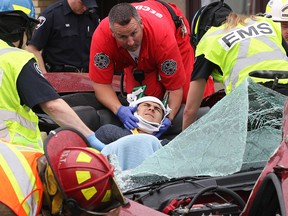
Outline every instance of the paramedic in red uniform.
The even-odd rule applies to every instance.
[[[125,73],[126,89],[127,93],[131,93],[134,87],[139,86],[146,85],[145,95],[154,96],[162,99],[165,94],[169,93],[169,106],[172,110],[165,122],[166,126],[162,130],[167,130],[180,107],[181,103],[185,103],[189,86],[189,79],[193,70],[194,56],[194,52],[190,42],[190,29],[189,24],[183,14],[177,6],[169,3],[175,14],[180,17],[180,25],[176,30],[176,26],[167,8],[158,1],[149,0],[143,2],[130,4],[128,3],[121,3],[114,6],[110,11],[108,17],[101,21],[93,36],[90,53],[90,57],[89,74],[92,81],[97,99],[113,112],[117,115],[127,129],[132,129],[137,127],[137,118],[133,116],[131,109],[122,105],[111,86],[114,71],[119,71],[125,68]],[[133,75],[135,71],[139,74],[143,72],[144,79],[142,82],[136,81]],[[206,94],[208,95],[214,91],[213,80],[209,81]]]

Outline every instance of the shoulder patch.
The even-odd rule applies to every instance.
[[[34,68],[37,72],[39,75],[43,76],[42,72],[38,64],[35,62],[33,66],[34,66]]]
[[[100,69],[104,69],[107,68],[110,63],[110,61],[109,56],[104,53],[97,53],[94,57],[94,65]]]
[[[164,74],[169,75],[173,75],[177,69],[177,62],[174,60],[171,59],[169,60],[164,61],[161,65],[161,70]]]
[[[39,19],[39,25],[38,23],[35,29],[38,29],[39,28],[45,23],[46,19],[44,16],[39,16],[38,21]]]

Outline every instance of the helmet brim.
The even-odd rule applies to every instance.
[[[11,11],[1,11],[0,13],[0,17],[3,17],[8,16],[6,17],[13,16],[17,16],[21,17],[26,20],[32,22],[36,24],[39,24],[40,23],[39,20],[36,19],[27,15],[27,14],[20,10],[15,10]]]
[[[94,1],[92,0],[81,0],[84,5],[89,8],[97,8],[98,6],[95,0]]]
[[[32,17],[28,17],[28,18],[30,21],[31,22],[35,23],[36,25],[40,23],[40,21],[39,20]]]
[[[122,192],[121,191],[121,190],[118,185],[114,177],[112,179],[112,195],[115,199],[116,200],[123,206],[127,204],[128,202],[126,198],[124,197]]]

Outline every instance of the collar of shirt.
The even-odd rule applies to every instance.
[[[67,0],[63,0],[62,3],[63,1],[63,7],[64,15],[66,15],[70,13],[74,13],[73,12],[69,5]]]

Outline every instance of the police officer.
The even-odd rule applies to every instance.
[[[195,64],[191,79],[187,100],[183,115],[183,129],[189,126],[196,118],[201,101],[207,78],[211,75],[225,86],[225,92],[228,94],[241,84],[244,79],[249,76],[250,72],[258,70],[275,70],[284,71],[288,69],[287,45],[282,38],[280,25],[265,17],[245,16],[231,12],[227,18],[226,22],[219,27],[210,28],[204,35],[197,46],[196,51],[197,60]],[[258,78],[253,81],[270,84],[273,80]],[[279,82],[285,87],[287,83],[287,79],[280,79]],[[197,28],[196,24],[193,28]]]
[[[99,17],[96,11],[97,5],[95,0],[61,0],[49,6],[42,12],[38,18],[41,23],[37,26],[29,43],[27,50],[35,54],[38,60],[40,68],[43,73],[50,72],[88,72],[89,52],[92,35],[99,22]]]
[[[0,3],[0,72],[1,76],[0,95],[0,126],[1,124],[0,138],[10,143],[19,144],[36,148],[42,149],[42,142],[40,132],[38,125],[38,118],[33,110],[40,107],[46,113],[60,126],[69,126],[79,130],[82,134],[86,136],[93,147],[100,150],[105,146],[95,137],[95,133],[88,128],[66,102],[61,98],[50,84],[43,76],[33,54],[24,50],[23,49],[30,38],[33,27],[39,22],[31,17],[34,8],[31,0],[2,0]]]
[[[271,19],[276,22],[280,22],[281,24],[282,35],[286,42],[288,42],[288,0],[270,0],[267,5],[266,8],[266,15],[272,16],[271,17]]]

